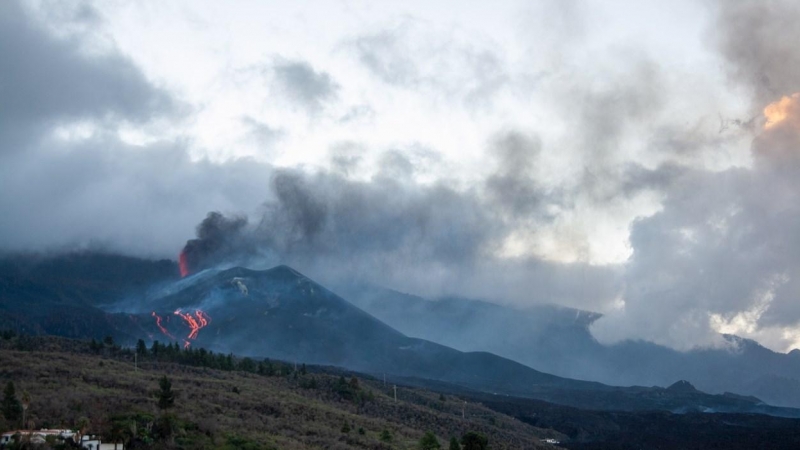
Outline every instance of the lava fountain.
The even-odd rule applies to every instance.
[[[178,260],[181,277],[185,277],[190,274],[189,269],[187,257],[185,251],[180,252]]]

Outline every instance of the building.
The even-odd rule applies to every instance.
[[[3,433],[0,437],[0,446],[4,446],[12,442],[17,435],[20,440],[25,439],[35,444],[41,444],[46,442],[48,436],[52,436],[57,440],[64,440],[75,436],[75,431],[64,429],[42,429],[40,430],[16,430]]]
[[[42,429],[40,430],[16,430],[3,433],[0,437],[0,447],[5,446],[16,439],[28,441],[33,444],[42,444],[46,443],[48,436],[53,436],[56,441],[61,441],[75,437],[76,433],[75,431],[63,429]],[[124,444],[104,443],[96,436],[85,435],[81,437],[81,447],[86,450],[124,450]]]
[[[86,435],[81,437],[81,448],[88,450],[124,450],[124,445],[116,443],[102,443],[99,437]]]

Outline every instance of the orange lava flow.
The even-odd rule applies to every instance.
[[[162,318],[153,311],[152,314],[156,321],[156,324],[159,329],[164,335],[174,339],[174,338],[166,329],[162,324]]]
[[[174,314],[182,318],[190,328],[190,332],[184,342],[184,348],[188,348],[190,344],[190,340],[195,340],[197,337],[200,330],[209,324],[211,320],[207,313],[199,309],[195,311],[194,316],[190,313],[184,313],[179,309],[174,312]]]
[[[189,275],[189,271],[188,262],[184,251],[181,251],[178,260],[181,277],[185,277]]]

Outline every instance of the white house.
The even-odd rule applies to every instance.
[[[41,444],[45,443],[48,436],[53,436],[58,440],[64,440],[75,437],[75,431],[63,429],[43,429],[39,430],[16,430],[3,433],[0,437],[0,447],[3,447],[12,442],[17,434],[21,440],[27,440],[34,444]],[[123,444],[103,443],[97,436],[81,436],[81,447],[86,450],[124,450]]]
[[[15,435],[19,435],[20,439],[24,439],[28,440],[32,443],[37,444],[45,443],[48,436],[53,436],[58,440],[64,440],[75,435],[75,431],[64,429],[43,429],[39,430],[16,430],[3,433],[0,437],[0,446],[4,446],[12,442]]]
[[[115,443],[102,443],[98,437],[94,436],[83,436],[81,439],[81,448],[88,450],[124,450],[124,445]]]

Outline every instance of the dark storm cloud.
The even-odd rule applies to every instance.
[[[83,56],[75,39],[59,40],[49,35],[40,25],[30,18],[16,1],[0,1],[0,105],[0,147],[3,153],[20,150],[28,141],[31,134],[39,133],[56,123],[63,121],[96,120],[126,120],[140,123],[150,120],[155,114],[173,114],[177,106],[168,94],[148,83],[139,70],[126,58],[117,54],[94,56]]]
[[[90,54],[80,50],[90,35],[57,39],[15,1],[0,1],[0,175],[0,252],[64,250],[93,246],[140,255],[171,256],[211,205],[222,210],[247,210],[257,205],[263,197],[271,168],[250,161],[242,160],[221,164],[190,160],[186,144],[180,140],[136,146],[121,141],[116,131],[120,123],[147,125],[152,119],[181,120],[184,108],[163,90],[150,84],[131,61],[116,53]],[[56,126],[71,126],[76,122],[85,123],[91,132],[81,138],[65,140],[52,135]],[[75,12],[58,8],[59,17],[85,19],[88,12]]]
[[[220,165],[203,161],[193,162],[188,156],[185,146],[179,142],[164,142],[141,147],[124,144],[114,135],[100,135],[75,143],[66,143],[53,140],[33,141],[24,153],[3,157],[0,162],[0,251],[43,251],[96,246],[137,255],[175,257],[182,241],[189,236],[199,217],[203,217],[211,206],[224,211],[245,211],[254,209],[263,199],[271,168],[244,159]]]
[[[328,102],[336,98],[339,86],[328,73],[315,70],[308,62],[279,59],[273,66],[274,76],[281,89],[290,99],[295,101],[311,112],[318,111]]]

